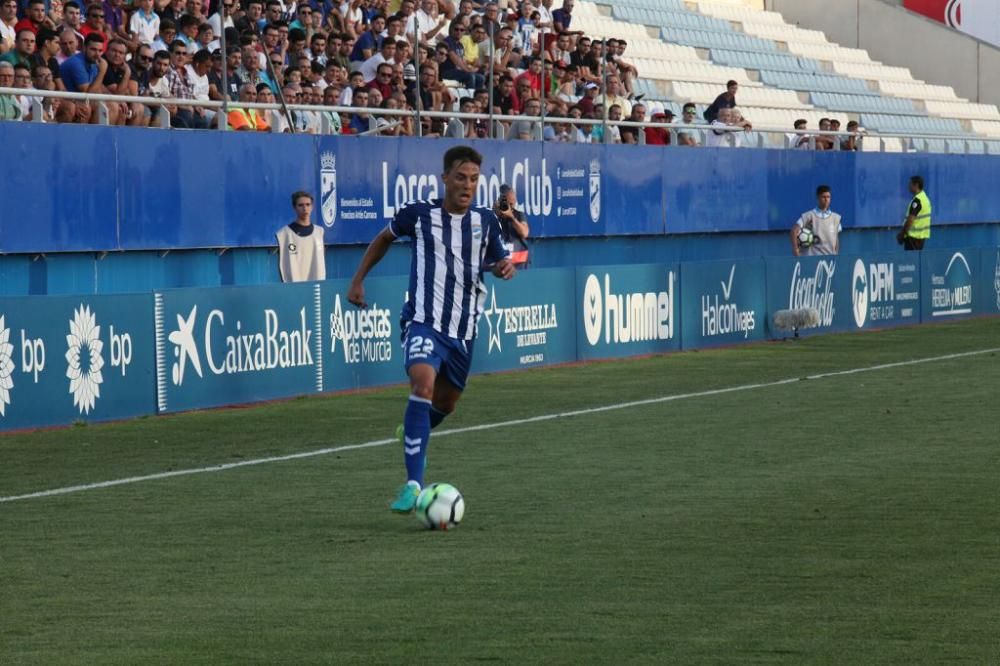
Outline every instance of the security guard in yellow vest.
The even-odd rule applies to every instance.
[[[930,238],[931,229],[932,207],[931,201],[924,191],[924,183],[921,176],[910,177],[909,188],[913,198],[910,203],[903,226],[897,236],[897,241],[904,246],[904,250],[911,251],[923,249],[926,240]]]

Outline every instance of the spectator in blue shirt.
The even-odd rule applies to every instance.
[[[372,18],[368,30],[362,33],[358,38],[354,46],[349,58],[351,62],[363,62],[377,53],[381,49],[382,39],[381,33],[385,28],[385,17],[380,14]]]
[[[582,35],[583,31],[570,31],[570,26],[572,18],[572,12],[574,5],[574,0],[564,0],[562,8],[552,12],[554,27],[557,35],[565,34],[570,35]]]
[[[100,92],[92,88],[99,88],[108,64],[101,56],[101,52],[103,45],[103,37],[97,33],[92,33],[85,38],[83,50],[64,61],[60,67],[60,75],[68,92]]]
[[[367,113],[353,113],[349,125],[352,134],[359,134],[366,132],[370,129],[369,116]],[[369,91],[365,88],[361,87],[354,89],[352,97],[352,106],[363,108],[368,106],[369,96]]]

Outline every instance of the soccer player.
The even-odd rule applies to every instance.
[[[363,280],[397,238],[407,236],[413,240],[408,299],[400,313],[404,358],[411,390],[403,422],[403,445],[407,479],[390,508],[402,514],[412,511],[422,486],[430,431],[453,411],[464,389],[471,364],[476,328],[485,292],[482,276],[484,269],[507,281],[516,273],[502,241],[500,224],[491,209],[473,207],[483,156],[468,146],[456,146],[444,153],[444,199],[414,202],[400,209],[392,221],[369,245],[351,282],[347,300],[359,307],[366,308]]]

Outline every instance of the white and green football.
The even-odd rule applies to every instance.
[[[415,512],[417,518],[423,525],[429,529],[447,530],[458,526],[464,516],[465,506],[464,498],[458,489],[449,483],[433,483],[423,489],[417,498]]]

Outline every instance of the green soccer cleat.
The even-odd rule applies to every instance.
[[[391,505],[391,511],[398,513],[409,513],[413,511],[421,489],[414,483],[407,482],[400,489],[397,498]]]

